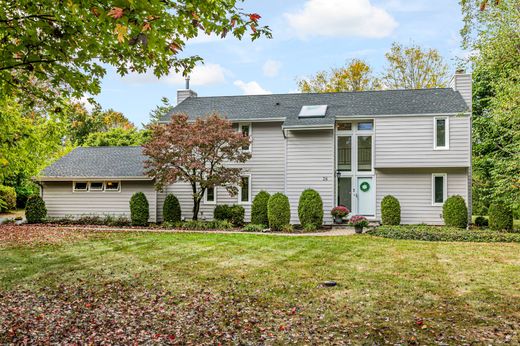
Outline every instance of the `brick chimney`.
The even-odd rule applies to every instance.
[[[183,89],[177,90],[177,104],[179,104],[189,97],[197,97],[197,93],[190,89],[190,85],[189,84],[190,78],[188,77],[190,76],[186,77],[186,82],[185,89]]]
[[[459,92],[463,98],[466,102],[470,110],[472,109],[472,77],[470,73],[466,73],[464,69],[457,69],[455,73],[450,82],[450,87]]]

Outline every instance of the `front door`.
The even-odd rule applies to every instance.
[[[357,188],[358,204],[357,209],[358,209],[357,213],[364,216],[371,217],[375,216],[375,190],[372,177],[358,177],[357,180],[358,181]]]

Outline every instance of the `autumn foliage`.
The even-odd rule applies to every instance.
[[[185,113],[172,116],[171,123],[152,125],[152,139],[144,145],[143,153],[149,157],[146,163],[147,174],[155,179],[157,188],[161,190],[167,185],[177,182],[186,182],[191,185],[193,194],[193,219],[197,219],[200,203],[208,187],[222,186],[232,195],[237,195],[242,169],[231,164],[246,162],[251,156],[250,152],[246,152],[241,149],[249,145],[250,139],[235,130],[230,121],[216,114],[190,121]]]

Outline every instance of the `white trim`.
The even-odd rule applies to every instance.
[[[55,176],[53,177],[34,177],[31,179],[38,181],[79,181],[106,180],[130,181],[138,180],[141,181],[151,181],[155,178],[143,176],[116,177],[98,176],[87,177],[83,176],[69,176],[59,177]]]
[[[450,124],[449,117],[445,116],[438,116],[433,118],[433,150],[449,150],[450,134]],[[441,147],[437,146],[437,120],[445,120],[445,146]]]
[[[443,116],[456,116],[465,115],[470,116],[472,112],[463,111],[465,112],[436,113],[432,113],[410,114],[383,114],[361,115],[350,115],[352,116],[344,115],[336,115],[335,118],[337,120],[345,120],[352,119],[350,120],[370,119],[374,119],[380,117],[420,117]]]
[[[431,186],[431,198],[432,206],[443,206],[443,205],[447,198],[447,190],[448,184],[447,177],[447,173],[432,173]],[[435,200],[435,178],[437,177],[442,177],[443,179],[443,202],[441,203],[436,203]]]
[[[246,205],[251,204],[252,194],[252,178],[250,173],[248,174],[242,174],[241,176],[241,180],[243,176],[248,178],[248,201],[243,201],[241,200],[242,194],[242,189],[241,184],[239,184],[238,189],[238,204]]]
[[[212,201],[208,201],[207,197],[207,193],[209,188],[206,188],[204,195],[204,204],[216,204],[217,202],[217,190],[219,190],[215,187],[212,187],[214,191],[213,196],[214,196],[214,200]]]
[[[282,129],[287,130],[298,130],[317,129],[334,129],[334,125],[333,124],[331,125],[298,125],[282,126]]]

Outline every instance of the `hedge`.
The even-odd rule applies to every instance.
[[[463,197],[459,195],[454,195],[446,199],[443,205],[443,211],[442,215],[446,226],[451,227],[466,228],[468,223],[468,210],[465,201]]]
[[[391,195],[387,195],[382,199],[381,204],[382,221],[383,225],[399,225],[401,221],[401,211],[400,204],[397,198]]]
[[[488,230],[467,230],[454,227],[445,227],[421,225],[409,225],[405,226],[381,226],[367,231],[368,234],[387,238],[426,241],[444,241],[449,242],[453,241],[460,242],[520,242],[520,234],[494,231]]]
[[[0,186],[0,212],[4,212],[8,211],[13,210],[16,208],[16,193],[15,188],[7,186],[1,185]]]
[[[290,218],[291,214],[289,201],[287,196],[282,193],[276,193],[270,197],[268,203],[268,215],[269,227],[274,231],[281,231],[285,229],[290,223]]]
[[[130,200],[131,222],[133,226],[147,226],[149,217],[149,204],[145,195],[143,192],[138,192],[133,194]]]
[[[28,197],[25,209],[25,216],[28,223],[41,223],[45,219],[47,215],[47,211],[44,200],[40,196],[35,195]]]
[[[170,223],[181,221],[181,211],[180,204],[177,198],[177,197],[172,194],[168,194],[165,200],[163,207],[163,218],[164,222],[172,222]]]
[[[490,205],[489,210],[489,227],[493,230],[512,230],[513,226],[513,214],[511,208],[507,205],[499,202],[495,202]]]
[[[478,227],[488,227],[489,225],[488,219],[487,219],[483,216],[476,216],[474,224]]]
[[[270,195],[267,191],[260,191],[255,197],[252,202],[251,215],[251,223],[254,224],[267,225],[268,223],[267,206]]]
[[[235,204],[231,206],[227,205],[217,205],[214,210],[214,219],[219,220],[225,220],[231,223],[236,226],[240,226],[244,224],[245,211],[243,207]]]
[[[311,227],[320,228],[323,223],[323,203],[320,194],[316,190],[310,189],[305,189],[301,194],[299,200],[298,209],[298,213],[300,224],[304,227]]]

